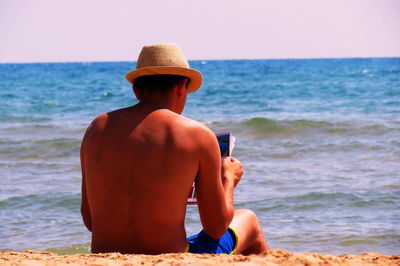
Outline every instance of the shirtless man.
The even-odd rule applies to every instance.
[[[136,70],[127,74],[127,79],[133,83],[134,92],[140,103],[133,106],[100,115],[88,127],[81,146],[82,186],[82,201],[81,210],[84,224],[92,233],[92,252],[97,253],[112,252],[153,254],[183,252],[187,251],[197,253],[232,253],[243,254],[262,253],[268,251],[268,247],[255,214],[249,210],[235,210],[233,203],[233,192],[242,175],[242,166],[239,161],[229,156],[221,161],[218,143],[213,132],[199,123],[182,116],[187,94],[198,89],[201,84],[201,73],[190,68],[179,47],[174,44],[160,44],[144,47],[139,57]],[[188,195],[195,181],[199,213],[204,230],[200,233],[187,239],[184,225]]]

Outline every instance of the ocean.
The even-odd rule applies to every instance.
[[[336,254],[374,251],[389,254],[400,254],[400,58],[365,58],[358,59],[235,60],[191,61],[191,66],[201,71],[204,78],[202,88],[189,96],[183,115],[201,122],[216,132],[231,131],[236,138],[233,155],[243,163],[245,172],[235,192],[235,207],[252,209],[258,216],[271,249],[279,248],[292,252],[315,252]],[[90,252],[90,234],[83,225],[80,213],[80,192],[81,178],[79,156],[80,144],[87,125],[99,114],[135,104],[136,100],[124,75],[135,66],[135,62],[105,62],[101,63],[70,63],[0,64],[0,250],[48,250],[60,253]],[[196,206],[188,206],[186,224],[188,235],[196,233],[201,229]]]

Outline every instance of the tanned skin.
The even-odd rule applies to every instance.
[[[186,235],[184,224],[188,194],[195,180],[199,213],[204,230],[212,237],[218,239],[224,234],[230,224],[239,232],[238,253],[248,254],[266,252],[268,248],[255,214],[248,210],[234,210],[233,201],[233,191],[242,176],[242,166],[238,160],[230,157],[221,161],[218,144],[214,133],[200,123],[181,116],[186,100],[186,79],[167,94],[147,93],[141,94],[135,89],[135,93],[140,102],[133,106],[100,115],[88,127],[81,146],[82,186],[82,201],[81,210],[84,223],[92,233],[92,253],[112,252],[154,254],[184,252],[187,246]]]

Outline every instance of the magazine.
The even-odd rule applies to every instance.
[[[231,132],[221,132],[215,134],[217,138],[220,149],[221,158],[222,157],[231,156],[234,147],[235,139]],[[193,183],[191,190],[188,197],[187,203],[190,204],[195,204],[197,203],[195,187],[195,184]]]

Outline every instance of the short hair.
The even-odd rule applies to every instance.
[[[138,90],[142,95],[145,91],[150,94],[155,93],[161,93],[161,94],[169,92],[176,86],[187,78],[183,76],[171,75],[149,75],[147,76],[143,76],[138,78],[134,80],[133,84],[133,88]]]

